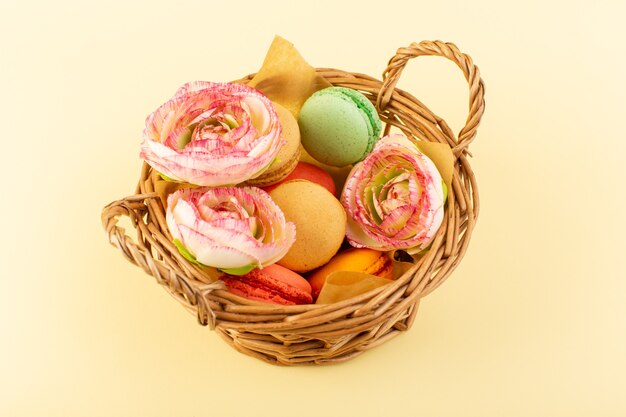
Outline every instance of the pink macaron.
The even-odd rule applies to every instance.
[[[261,269],[255,269],[245,275],[241,276],[225,275],[221,278],[225,283],[229,291],[245,298],[275,304],[291,305],[312,303],[311,287],[307,280],[298,274],[286,268],[276,264],[272,264]]]
[[[327,189],[330,193],[336,196],[336,187],[332,177],[325,171],[321,168],[312,164],[304,162],[298,162],[298,163],[294,170],[286,177],[278,183],[262,188],[268,193],[280,185],[286,182],[299,179],[302,180],[306,180],[320,185]]]

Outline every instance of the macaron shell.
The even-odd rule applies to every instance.
[[[280,182],[294,170],[300,158],[300,148],[301,141],[299,127],[295,117],[286,109],[278,103],[272,103],[278,116],[282,126],[282,137],[287,143],[281,147],[275,160],[262,174],[255,178],[247,181],[247,184],[252,186],[263,187]]]
[[[383,252],[376,262],[370,265],[364,272],[373,275],[383,278],[390,279],[395,279],[394,274],[394,264],[391,259],[387,254]]]
[[[303,146],[311,156],[322,163],[334,166],[344,166],[352,164],[360,160],[364,155],[369,145],[370,129],[369,124],[363,114],[350,98],[339,95],[318,93],[307,100],[302,108],[298,121],[300,128]]]
[[[221,278],[226,284],[228,289],[233,293],[248,299],[256,300],[270,303],[287,305],[298,304],[306,304],[312,302],[311,291],[311,286],[303,277],[296,273],[278,265],[273,264],[261,269],[256,269],[243,276],[236,276],[226,275]]]
[[[301,139],[303,146],[312,157],[325,164],[339,167],[349,165],[360,161],[372,150],[380,135],[382,128],[382,124],[374,106],[364,95],[356,90],[342,87],[329,87],[314,94],[307,100],[302,108],[298,121],[301,132]]]
[[[237,280],[223,279],[227,283],[227,287],[230,292],[234,294],[249,300],[259,301],[265,303],[285,305],[294,305],[298,304],[292,300],[282,296],[281,294],[273,292],[263,288],[250,286],[241,281]]]
[[[365,153],[361,159],[371,152],[375,144],[378,140],[382,131],[382,123],[375,107],[363,94],[356,90],[342,87],[333,87],[334,92],[339,92],[351,98],[353,101],[366,116],[369,124],[371,134],[369,139],[368,147]]]
[[[268,193],[284,182],[298,179],[302,180],[306,180],[320,185],[327,189],[330,193],[336,196],[336,187],[333,178],[325,171],[321,168],[305,162],[299,162],[293,171],[279,183],[265,187],[264,190]]]
[[[294,180],[282,184],[270,192],[270,196],[283,212],[287,221],[295,223],[296,227],[296,241],[284,257],[277,263],[296,272],[305,272],[321,266],[330,260],[340,248],[345,236],[347,217],[342,205],[330,192],[320,185],[304,180]]]

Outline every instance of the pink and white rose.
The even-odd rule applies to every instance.
[[[349,175],[341,196],[341,201],[348,215],[347,231],[346,235],[350,244],[356,247],[365,247],[383,251],[398,249],[404,249],[411,253],[415,253],[426,248],[432,241],[443,220],[445,199],[442,178],[433,162],[427,157],[404,135],[394,134],[382,138],[368,156],[354,167]]]
[[[214,267],[234,275],[242,275],[255,268],[262,267],[275,263],[283,257],[295,241],[295,224],[286,221],[284,214],[265,191],[254,187],[230,187],[228,188],[191,188],[181,189],[170,195],[167,202],[166,221],[174,242],[181,254],[191,261],[202,265]]]
[[[282,129],[277,115],[269,99],[258,91],[243,84],[217,83],[199,81],[186,84],[180,88],[172,98],[147,117],[141,148],[141,157],[156,170],[171,180],[212,187],[238,184],[258,176],[271,164],[284,142],[281,138]]]

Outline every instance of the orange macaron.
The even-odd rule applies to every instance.
[[[313,272],[308,278],[308,280],[312,288],[313,299],[316,299],[320,292],[328,276],[333,272],[342,271],[361,272],[387,279],[394,279],[394,270],[393,263],[386,253],[370,249],[362,248],[350,248],[338,254],[330,260],[327,264]]]

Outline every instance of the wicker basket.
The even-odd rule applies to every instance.
[[[257,303],[234,295],[225,290],[221,281],[212,282],[205,272],[183,258],[172,244],[165,220],[165,208],[155,192],[150,167],[144,164],[135,194],[110,204],[103,209],[102,221],[111,244],[119,248],[126,258],[154,277],[185,307],[197,316],[201,325],[208,325],[237,350],[273,364],[288,365],[335,363],[348,360],[392,338],[411,327],[417,311],[420,299],[438,287],[458,265],[467,249],[479,210],[479,202],[475,179],[468,160],[468,146],[475,136],[484,108],[484,87],[477,68],[470,57],[460,52],[454,44],[437,41],[424,41],[398,50],[389,62],[381,81],[366,75],[325,68],[316,71],[334,85],[348,87],[361,91],[376,105],[381,119],[386,124],[385,135],[393,125],[410,137],[447,144],[452,148],[455,158],[453,185],[450,190],[443,223],[429,251],[415,263],[410,270],[391,284],[347,300],[328,305],[281,306]],[[457,139],[446,123],[410,94],[395,88],[404,67],[410,59],[424,55],[445,57],[458,65],[469,84],[469,116]],[[136,240],[131,239],[117,223],[120,216],[128,216],[137,232]],[[252,79],[251,75],[239,81]]]

